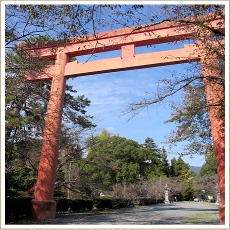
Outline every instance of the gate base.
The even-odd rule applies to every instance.
[[[225,225],[225,206],[221,206],[220,205],[219,210],[220,224],[223,225]]]
[[[38,200],[34,199],[30,202],[32,202],[32,218],[39,219],[54,219],[56,216],[56,202],[51,200]]]

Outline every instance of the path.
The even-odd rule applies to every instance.
[[[131,208],[119,209],[105,211],[98,214],[89,213],[85,214],[72,213],[58,214],[56,219],[51,219],[44,222],[41,224],[50,225],[172,225],[176,224],[191,225],[197,224],[201,225],[205,225],[209,224],[219,225],[219,220],[218,207],[214,204],[202,202],[176,202],[171,204],[163,204],[148,206],[143,206]]]

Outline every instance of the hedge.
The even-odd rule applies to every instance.
[[[110,209],[121,208],[129,206],[133,204],[132,200],[130,199],[114,198],[103,198],[99,197],[101,198],[95,198],[94,201],[94,208],[99,209]]]
[[[88,210],[92,210],[94,203],[94,201],[89,199],[68,199],[63,198],[55,200],[57,203],[57,211],[75,211]]]
[[[151,205],[161,203],[165,202],[164,201],[164,199],[159,199],[151,198],[153,199],[149,198],[139,198],[136,203],[136,204],[141,206],[144,205]]]
[[[57,212],[68,211],[80,211],[96,209],[100,210],[103,209],[111,209],[129,207],[127,206],[133,205],[133,203],[132,199],[112,198],[105,198],[99,197],[101,198],[89,199],[72,199],[60,198],[55,200],[57,203]],[[25,217],[31,217],[31,202],[32,198],[6,198],[5,201],[5,208],[6,218]],[[138,199],[137,205],[150,205],[163,202],[163,199],[161,200],[141,198],[142,199]]]
[[[31,211],[31,202],[32,198],[6,198],[5,201],[5,214],[6,218],[11,218],[11,217],[15,218],[20,217],[30,217]]]

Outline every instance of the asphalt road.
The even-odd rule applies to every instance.
[[[193,225],[219,225],[219,220],[218,207],[214,204],[203,202],[175,202],[171,204],[162,204],[147,206],[141,206],[137,207],[120,209],[108,210],[98,213],[67,213],[57,214],[56,219],[45,220],[41,225],[127,225]]]

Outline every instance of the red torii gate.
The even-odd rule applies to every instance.
[[[32,57],[38,57],[44,59],[55,60],[55,65],[48,66],[42,73],[32,72],[26,74],[25,78],[29,81],[41,81],[52,80],[52,83],[46,121],[40,162],[37,181],[37,188],[35,198],[32,202],[32,214],[34,218],[55,218],[56,212],[56,203],[53,198],[58,157],[60,130],[61,132],[61,120],[63,107],[66,82],[66,78],[102,73],[169,65],[192,62],[201,60],[202,72],[204,76],[212,76],[216,77],[220,76],[218,69],[218,59],[214,56],[207,56],[207,48],[203,45],[201,41],[197,41],[197,45],[184,45],[183,49],[172,50],[159,52],[135,55],[135,47],[195,38],[200,26],[195,25],[189,28],[183,23],[166,21],[152,26],[145,25],[141,27],[135,27],[115,30],[86,36],[71,38],[66,45],[61,41],[54,41],[34,44],[30,47],[24,43],[18,43],[19,49],[26,49]],[[223,118],[219,118],[218,113],[218,108],[215,106],[210,106],[209,112],[217,165],[222,204],[219,209],[221,224],[225,224],[225,122]],[[109,51],[121,49],[121,57],[83,63],[73,62],[68,62],[69,57]],[[204,78],[206,93],[208,104],[212,104],[219,101],[219,97],[224,98],[224,87],[220,88],[220,85]],[[224,29],[224,19],[220,17],[208,20],[214,14],[208,14],[199,17],[206,19],[206,25],[218,29]],[[191,16],[188,21],[194,20]],[[213,42],[213,46],[218,45]]]

